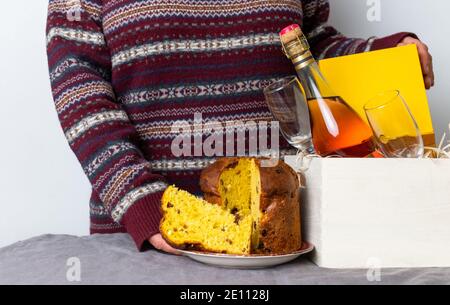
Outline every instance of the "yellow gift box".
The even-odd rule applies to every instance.
[[[399,90],[410,108],[421,130],[426,146],[435,146],[435,135],[420,63],[418,52],[415,45],[406,46],[328,59],[323,60],[319,62],[320,68],[334,90],[345,99],[347,103],[365,119],[364,106],[370,98],[382,92],[390,90]]]

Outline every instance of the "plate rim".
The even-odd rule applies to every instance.
[[[298,256],[306,254],[311,252],[315,249],[314,245],[307,241],[303,241],[301,249],[291,253],[279,255],[265,255],[261,254],[245,255],[241,255],[227,254],[208,252],[197,251],[177,250],[185,256],[197,256],[213,258],[237,259],[266,259],[285,258],[292,257],[298,255]]]

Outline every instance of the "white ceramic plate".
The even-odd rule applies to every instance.
[[[201,252],[197,251],[180,251],[184,255],[198,262],[213,266],[224,268],[241,269],[258,269],[272,267],[290,262],[305,254],[312,252],[314,250],[314,246],[306,242],[304,242],[300,250],[290,254],[282,255],[274,255],[272,256],[256,255],[245,256],[222,254]]]

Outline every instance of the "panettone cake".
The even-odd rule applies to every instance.
[[[203,171],[200,181],[201,188],[204,193],[204,199],[198,198],[175,187],[169,187],[163,195],[162,206],[164,217],[161,223],[161,232],[163,236],[169,243],[178,248],[221,253],[246,255],[251,254],[261,254],[274,255],[290,253],[301,249],[300,202],[300,192],[298,176],[295,171],[282,161],[278,161],[270,166],[264,166],[263,159],[251,158],[222,158]]]

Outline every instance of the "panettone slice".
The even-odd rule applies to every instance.
[[[162,199],[163,219],[161,223],[160,230],[164,238],[173,246],[179,249],[195,250],[228,254],[247,255],[251,253],[251,231],[252,222],[251,215],[238,214],[233,211],[225,209],[221,206],[209,203],[187,192],[172,186],[165,191]]]

